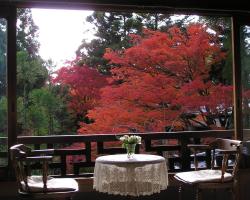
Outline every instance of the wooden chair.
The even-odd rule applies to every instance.
[[[179,199],[182,199],[182,184],[188,184],[194,186],[196,190],[196,200],[202,200],[202,195],[201,193],[203,189],[226,189],[231,191],[233,199],[238,200],[238,196],[237,187],[236,183],[238,182],[236,178],[239,166],[240,153],[240,149],[241,141],[238,140],[222,139],[219,138],[209,145],[188,145],[189,148],[194,151],[194,159],[195,171],[181,172],[176,174],[175,177],[180,183],[179,192]],[[198,163],[197,154],[198,150],[206,150],[210,148],[212,157],[211,160],[211,169],[198,170]],[[215,166],[215,152],[218,152],[222,157],[222,161],[221,166]],[[229,157],[234,159],[233,167],[230,172],[228,169]]]
[[[33,151],[26,146],[22,144],[18,144],[10,147],[10,154],[12,163],[15,170],[16,177],[18,184],[18,191],[21,196],[25,198],[38,199],[72,199],[73,195],[78,191],[78,183],[72,178],[55,178],[48,176],[48,162],[52,160],[53,150],[54,149],[40,150]],[[40,176],[35,175],[31,175],[30,164],[40,162],[42,166],[42,175]]]

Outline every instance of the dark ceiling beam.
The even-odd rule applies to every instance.
[[[232,1],[224,0],[149,0],[89,0],[1,0],[0,5],[13,5],[19,7],[28,7],[51,8],[74,9],[89,9],[122,10],[129,10],[158,11],[162,11],[166,10],[174,12],[178,12],[189,11],[193,12],[195,11],[200,12],[213,11],[223,12],[227,13],[234,12],[250,13],[250,7],[249,3],[245,0]]]

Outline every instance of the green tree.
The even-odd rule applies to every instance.
[[[7,48],[6,44],[7,40],[6,25],[6,20],[1,18],[0,19],[0,97],[5,95],[6,93],[6,56]]]
[[[40,59],[32,59],[29,57],[27,52],[21,51],[17,53],[17,95],[22,97],[23,101],[23,112],[19,114],[24,116],[23,117],[19,116],[23,119],[23,124],[25,129],[28,129],[27,125],[27,111],[29,104],[29,93],[34,89],[43,87],[48,77],[47,70],[43,65],[43,61]]]
[[[17,10],[17,98],[18,126],[20,129],[19,134],[38,135],[43,135],[57,133],[65,133],[64,129],[69,132],[70,127],[74,127],[70,113],[68,113],[65,100],[67,100],[66,95],[62,99],[62,94],[59,90],[58,86],[51,84],[51,77],[53,73],[53,61],[44,61],[39,55],[38,28],[35,24],[32,17],[32,13],[30,9],[25,9],[21,8]],[[7,100],[5,96],[6,80],[6,20],[0,18],[0,121],[1,128],[0,132],[4,131],[7,123],[6,119],[7,113]]]
[[[7,135],[7,98],[4,96],[0,97],[0,137],[6,137]],[[7,143],[3,144],[5,143],[0,143],[0,152],[7,152]],[[0,159],[0,166],[6,166],[7,164],[7,159],[2,159],[4,158]]]
[[[0,97],[0,137],[2,136],[6,136],[7,130],[7,98],[5,96],[1,96],[3,97]]]
[[[55,114],[60,108],[59,104],[60,100],[55,97],[55,95],[50,92],[49,89],[44,87],[40,89],[36,89],[31,92],[30,97],[31,104],[29,108],[30,121],[33,128],[37,130],[37,134],[41,134],[41,133],[40,129],[44,129],[46,131],[45,134],[49,134],[50,135],[54,133],[56,128],[56,125]],[[44,122],[40,124],[40,122]]]
[[[7,86],[6,79],[6,65],[7,67],[6,59],[7,45],[6,47],[7,41],[7,27],[6,20],[2,18],[0,18],[0,137],[6,137],[7,135],[7,105],[6,90]],[[1,143],[0,146],[0,152],[6,152],[7,150],[7,144]],[[6,166],[7,164],[7,159],[0,159],[0,166]]]
[[[91,15],[87,17],[87,21],[95,26],[96,32],[96,39],[94,39],[90,42],[83,41],[76,52],[78,57],[79,56],[82,58],[81,65],[84,63],[85,65],[96,67],[100,72],[105,73],[109,73],[109,67],[106,60],[103,57],[106,48],[111,48],[116,50],[129,47],[131,45],[129,42],[129,34],[134,33],[140,33],[142,30],[142,22],[140,18],[133,16],[133,13],[115,12],[102,12],[96,11]]]
[[[29,94],[29,105],[26,109],[26,115],[27,119],[26,120],[27,128],[24,133],[27,135],[51,135],[57,133],[61,133],[64,128],[61,123],[60,118],[61,114],[66,110],[63,110],[64,106],[64,102],[52,91],[47,87],[43,87],[38,89],[33,89]],[[19,97],[18,100],[18,111],[20,113],[21,117],[24,109],[23,97]],[[24,124],[22,118],[19,118],[19,124]],[[21,127],[24,128],[26,127]]]
[[[173,26],[182,27],[188,22],[193,20],[193,16],[191,15],[180,15],[182,16],[170,14],[154,13],[137,13],[135,14],[137,17],[142,23],[143,27],[149,29],[154,30],[158,30],[165,31]]]
[[[77,56],[82,58],[80,64],[80,65],[85,64],[96,68],[102,73],[109,74],[111,66],[107,64],[107,61],[103,57],[105,49],[109,48],[115,50],[122,50],[130,47],[133,45],[130,41],[130,34],[134,34],[141,35],[144,28],[155,30],[165,30],[173,26],[177,26],[180,27],[192,20],[193,16],[183,16],[178,18],[171,18],[175,15],[155,13],[139,13],[117,12],[95,12],[86,18],[88,22],[94,25],[96,31],[95,35],[97,39],[93,39],[91,42],[87,42],[84,39],[76,52]]]
[[[247,128],[247,130],[250,126],[250,108],[249,110],[250,94],[249,90],[250,88],[250,41],[250,27],[248,26],[242,26],[240,31],[241,37],[239,38],[242,38],[240,46],[241,50],[240,49],[241,56],[241,60],[242,70],[241,74],[242,80],[242,87],[243,93],[242,92],[243,99],[242,97],[243,105],[242,103],[243,119],[243,128]]]
[[[224,84],[228,84],[231,85],[232,83],[232,51],[231,24],[231,19],[227,17],[214,17],[208,16],[210,17],[204,17],[204,16],[199,18],[200,22],[205,24],[206,25],[213,31],[217,34],[220,41],[222,45],[221,50],[225,52],[227,56],[221,64],[214,65],[211,70],[210,75],[214,82],[220,82]]]
[[[17,51],[23,51],[27,52],[30,57],[34,57],[33,58],[38,56],[38,52],[39,50],[40,44],[38,41],[38,32],[39,28],[35,24],[32,17],[32,13],[30,9],[24,8],[21,8],[17,9]]]
[[[242,83],[243,87],[245,90],[250,89],[250,83],[249,85],[250,75],[249,77],[250,71],[250,42],[249,44],[250,36],[250,27],[248,26],[242,26],[240,31],[241,37],[239,38],[242,38],[240,46],[241,51],[241,63],[243,67],[242,68]]]
[[[22,51],[27,52],[28,56],[31,58],[37,58],[37,56],[39,60],[38,52],[40,44],[39,45],[38,38],[38,28],[35,24],[33,20],[31,10],[29,9],[28,9],[21,8],[17,9],[17,52]],[[6,55],[7,45],[6,41],[7,37],[6,32],[7,29],[6,20],[2,18],[0,20],[0,96],[5,95],[6,81]],[[19,56],[18,54],[17,57]]]
[[[58,86],[51,84],[51,76],[53,76],[53,71],[54,65],[52,60],[44,61],[39,55],[39,49],[40,45],[38,41],[38,28],[33,21],[32,14],[30,9],[18,9],[17,16],[18,16],[17,31],[17,83],[18,105],[18,123],[23,133],[31,135],[43,135],[59,133],[64,133],[66,129],[68,133],[69,127],[73,127],[71,116],[66,109],[66,103],[64,98],[61,98],[61,94],[58,90]]]

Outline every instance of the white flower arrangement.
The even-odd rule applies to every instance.
[[[136,135],[130,135],[132,136],[126,135],[123,136],[118,139],[121,141],[122,141],[122,147],[126,148],[127,144],[141,144],[141,137]]]

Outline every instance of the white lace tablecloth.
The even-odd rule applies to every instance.
[[[166,189],[168,185],[168,175],[166,163],[165,158],[160,156],[154,155],[138,154],[134,154],[133,158],[128,159],[126,154],[118,154],[116,155],[111,155],[98,157],[96,160],[94,172],[94,181],[93,188],[100,192],[104,192],[110,194],[128,195],[133,196],[146,195],[150,195],[154,193],[158,193],[162,190]]]

